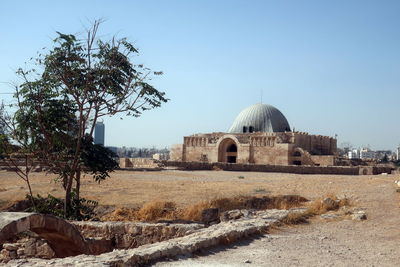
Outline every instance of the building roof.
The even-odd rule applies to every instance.
[[[281,132],[290,131],[290,127],[288,122],[284,115],[276,108],[270,105],[264,104],[256,104],[242,110],[236,118],[232,125],[228,131],[230,133],[257,132]],[[249,128],[252,127],[252,130]]]

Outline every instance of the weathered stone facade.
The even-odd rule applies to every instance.
[[[337,143],[336,139],[331,137],[316,135],[312,135],[301,132],[254,132],[252,133],[220,133],[198,134],[184,137],[184,143],[181,145],[174,145],[171,150],[170,158],[172,161],[195,162],[214,162],[266,164],[275,165],[315,165],[327,166],[334,165]]]

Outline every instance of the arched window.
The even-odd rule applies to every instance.
[[[230,144],[232,145],[229,145],[228,149],[227,147],[227,152],[237,152],[237,146],[235,144]]]
[[[246,133],[247,131],[247,127],[245,126],[243,126],[243,133]]]
[[[254,127],[253,126],[249,126],[249,131],[250,133],[254,132]]]

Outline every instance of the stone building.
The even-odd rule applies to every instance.
[[[210,162],[245,163],[280,165],[304,165],[331,166],[335,164],[337,142],[335,138],[317,135],[311,135],[307,133],[291,131],[288,121],[280,111],[271,105],[261,104],[255,104],[243,110],[237,117],[230,128],[226,133],[219,132],[215,133],[196,134],[184,137],[183,144],[171,146],[170,159],[173,161],[196,162]]]

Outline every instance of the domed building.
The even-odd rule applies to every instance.
[[[171,149],[170,158],[172,161],[195,162],[219,162],[249,164],[290,165],[306,165],[329,166],[334,165],[335,161],[337,142],[335,138],[317,135],[312,135],[302,132],[292,132],[287,120],[281,111],[271,105],[263,104],[256,104],[242,110],[238,115],[229,129],[226,133],[216,133],[196,134],[184,137],[184,143],[180,145],[174,145]]]
[[[248,133],[257,132],[283,132],[290,131],[290,127],[288,122],[284,115],[280,111],[274,107],[270,105],[264,104],[255,104],[245,109],[239,113],[232,125],[228,131],[230,133]]]

